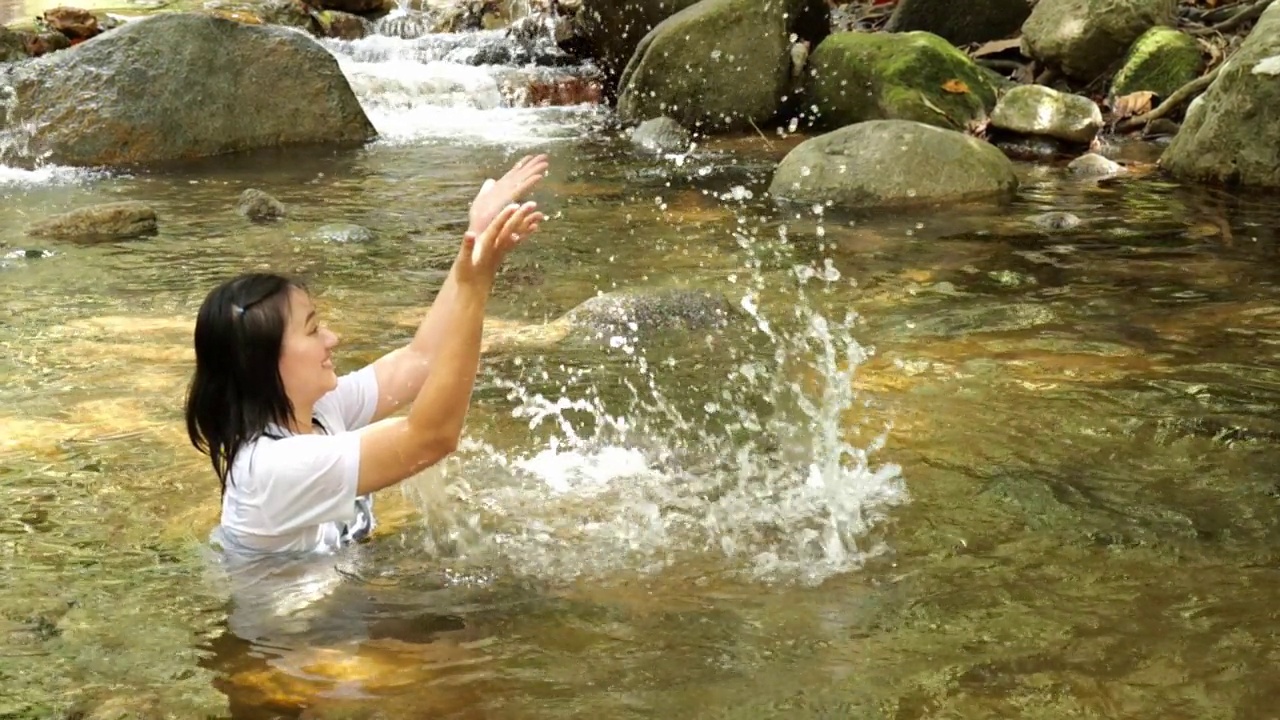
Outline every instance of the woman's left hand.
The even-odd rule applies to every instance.
[[[525,156],[508,172],[499,180],[487,179],[471,204],[469,232],[480,235],[500,212],[509,205],[518,201],[543,178],[549,166],[548,155],[541,154],[536,156]]]

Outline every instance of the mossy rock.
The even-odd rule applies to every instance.
[[[886,119],[911,120],[949,129],[964,129],[969,122],[984,118],[996,103],[996,91],[992,78],[965,55],[940,37],[926,32],[892,33],[842,32],[827,37],[811,55],[805,92],[810,104],[818,108],[813,125],[820,128],[837,128],[864,121]]]
[[[1197,41],[1188,34],[1170,27],[1156,27],[1149,30],[1134,42],[1126,57],[1122,68],[1115,76],[1112,87],[1113,97],[1141,91],[1150,91],[1162,98],[1166,98],[1179,88],[1198,77],[1204,66],[1204,59]]]

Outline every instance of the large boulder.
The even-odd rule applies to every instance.
[[[62,165],[113,166],[197,158],[272,146],[323,143],[359,144],[377,135],[333,56],[313,39],[299,32],[279,27],[251,25],[201,14],[173,13],[137,20],[64,51],[10,67],[0,83],[12,86],[12,98],[7,120],[9,136],[28,135],[6,145],[26,150],[23,156],[3,158],[10,162],[29,162],[38,157]]]
[[[913,121],[880,120],[854,124],[808,140],[793,148],[780,163],[770,185],[769,194],[780,200],[810,203],[826,203],[845,208],[922,205],[1008,198],[1017,190],[1018,182],[1012,162],[996,147],[963,133]]]
[[[885,27],[888,32],[926,31],[935,34],[956,45],[990,41],[1015,35],[1031,13],[1031,3],[1027,0],[968,0],[960,3],[955,0],[900,0]]]
[[[1111,95],[1117,97],[1140,91],[1149,91],[1165,99],[1182,86],[1194,80],[1199,76],[1204,65],[1204,59],[1196,38],[1174,28],[1159,26],[1146,31],[1131,47],[1120,70],[1113,79]]]
[[[694,4],[698,0],[582,0],[580,7],[569,18],[570,31],[559,41],[562,49],[579,57],[591,58],[605,74],[605,90],[611,98],[615,93],[618,80],[642,39],[665,19]]]
[[[793,42],[819,43],[829,31],[829,10],[824,0],[703,0],[663,21],[644,37],[621,76],[617,112],[624,121],[638,122],[665,115],[687,127],[705,130],[737,130],[773,121],[793,84],[792,52]]]
[[[1160,164],[1175,177],[1211,182],[1273,188],[1280,187],[1280,3],[1273,3],[1265,12],[1235,55],[1222,66],[1215,81],[1188,109],[1183,125],[1161,158]]]
[[[1177,0],[1039,0],[1022,28],[1022,52],[1048,65],[1059,68],[1068,76],[1085,81],[1092,81],[1107,71],[1123,57],[1135,40],[1152,27],[1160,25],[1171,26],[1176,24]]]
[[[805,105],[814,109],[813,125],[822,128],[836,128],[868,120],[885,119],[911,120],[954,129],[964,129],[970,122],[983,119],[996,103],[996,91],[989,76],[966,56],[940,37],[926,32],[894,33],[841,32],[828,36],[810,55],[805,90]]]

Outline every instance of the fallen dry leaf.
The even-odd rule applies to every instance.
[[[1011,39],[991,41],[983,44],[971,53],[971,57],[976,58],[986,57],[999,54],[1016,49],[1020,51],[1021,45],[1021,37]]]
[[[956,79],[952,79],[943,83],[942,88],[946,92],[954,94],[965,94],[970,92],[969,88],[963,81]]]
[[[1113,116],[1116,121],[1144,114],[1151,111],[1156,93],[1149,91],[1139,91],[1116,98],[1113,104]]]

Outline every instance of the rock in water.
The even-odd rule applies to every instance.
[[[125,201],[84,207],[65,213],[52,216],[32,225],[26,232],[30,236],[69,239],[118,239],[135,237],[152,233],[157,230],[157,217],[153,209],[144,203],[133,201]]]
[[[665,115],[687,127],[709,130],[738,130],[770,122],[778,113],[790,86],[792,34],[795,39],[815,43],[827,35],[830,15],[824,0],[704,0],[664,20],[643,39],[621,77],[617,110],[623,121],[638,122]]]
[[[571,329],[575,335],[583,339],[604,340],[614,336],[641,338],[660,332],[706,330],[723,328],[736,316],[736,312],[724,295],[696,289],[664,289],[623,291],[596,296],[576,306],[561,318]]]
[[[1188,108],[1185,121],[1160,160],[1161,166],[1178,178],[1269,188],[1280,187],[1280,3],[1272,3],[1233,57],[1226,61],[1212,85]]]
[[[271,195],[255,188],[249,188],[244,191],[239,198],[235,209],[238,214],[254,222],[264,222],[278,219],[286,216],[286,210],[283,204]]]
[[[1170,27],[1155,27],[1143,34],[1131,47],[1122,67],[1113,80],[1111,94],[1115,97],[1141,91],[1151,91],[1161,98],[1166,98],[1185,84],[1197,79],[1203,67],[1204,61],[1198,42],[1190,35]]]
[[[1063,93],[1048,87],[1037,85],[1022,85],[1009,90],[1000,100],[991,116],[990,127],[1023,135],[1038,135],[1086,145],[1092,141],[1103,124],[1103,117],[1096,103],[1086,97]]]
[[[1060,69],[1070,77],[1090,82],[1104,73],[1125,54],[1135,40],[1152,27],[1159,25],[1172,26],[1176,24],[1177,0],[1039,0],[1022,28],[1022,52],[1028,56]]]
[[[996,147],[963,133],[912,121],[882,120],[854,124],[808,140],[793,148],[778,166],[769,190],[775,198],[801,202],[829,203],[844,208],[903,206],[1008,198],[1017,190],[1018,182],[1012,162]]]
[[[926,32],[894,33],[843,32],[830,35],[818,46],[809,59],[804,105],[815,108],[814,125],[823,128],[837,128],[863,121],[881,119],[911,120],[954,129],[964,129],[968,123],[984,118],[996,103],[996,92],[987,75],[965,55],[941,38]]]
[[[1117,163],[1097,153],[1088,153],[1068,163],[1068,171],[1074,175],[1086,177],[1102,177],[1115,175],[1126,172],[1125,168]]]
[[[966,0],[962,2],[955,0],[900,0],[885,28],[889,32],[926,31],[937,35],[957,46],[999,39],[1015,35],[1031,12],[1029,0]]]
[[[676,121],[667,117],[658,117],[643,122],[632,131],[631,138],[632,143],[646,150],[663,153],[675,153],[687,151],[691,143],[691,138],[688,132]]]
[[[199,14],[171,13],[130,22],[65,51],[12,67],[8,80],[15,94],[7,122],[11,129],[31,127],[26,157],[3,159],[28,162],[38,157],[63,165],[112,166],[196,158],[272,146],[318,143],[364,143],[377,135],[334,58],[319,43],[302,33],[279,27],[251,25]]]

